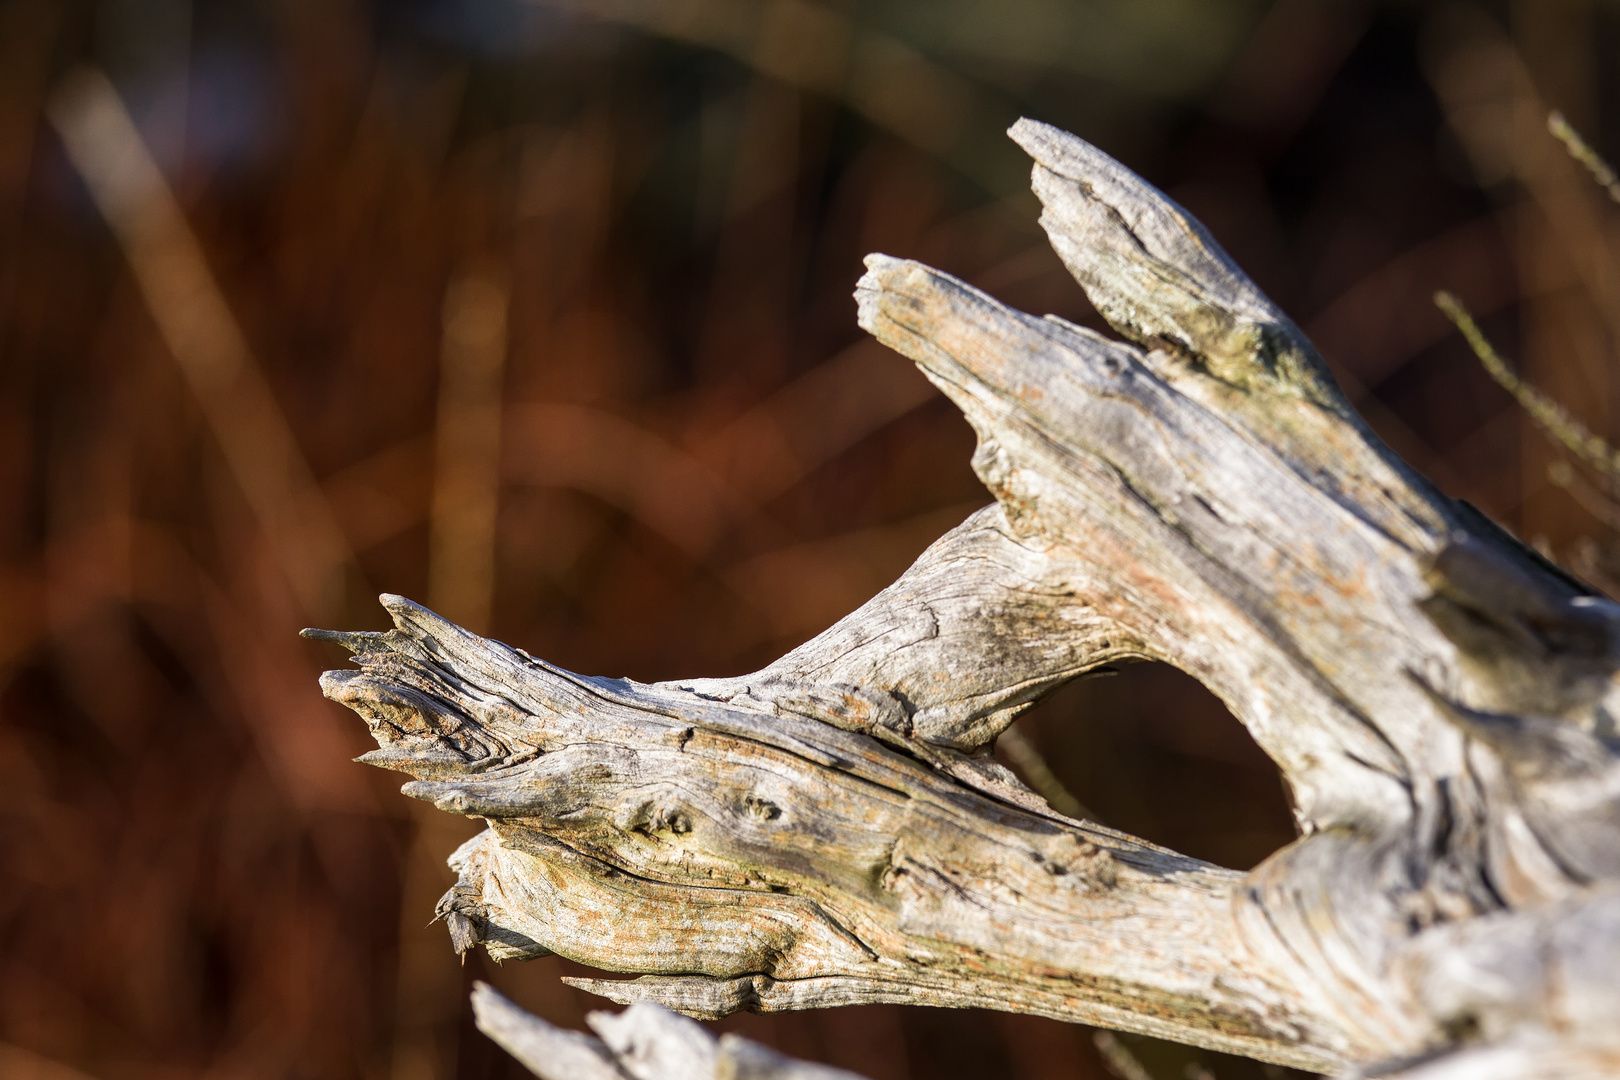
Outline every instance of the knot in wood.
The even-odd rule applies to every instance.
[[[1044,846],[1045,851],[1031,849],[1030,856],[1046,872],[1054,876],[1075,875],[1098,887],[1111,888],[1117,884],[1119,868],[1117,861],[1109,850],[1073,834],[1063,833]]]
[[[676,803],[655,798],[641,798],[633,801],[620,809],[614,818],[614,824],[620,831],[628,833],[639,833],[650,836],[667,832],[678,836],[690,833],[693,827],[691,816],[684,807]]]
[[[765,821],[774,821],[782,816],[782,808],[775,803],[763,797],[753,794],[744,796],[743,803],[745,810],[750,816]]]

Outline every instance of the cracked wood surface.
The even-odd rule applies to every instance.
[[[1014,310],[938,270],[874,254],[857,288],[861,326],[910,359],[961,408],[980,436],[973,466],[997,500],[939,540],[893,585],[818,637],[752,676],[648,685],[572,674],[455,626],[400,597],[383,598],[397,628],[384,634],[312,632],[351,647],[359,669],[326,673],[323,690],[367,719],[380,748],[361,760],[414,775],[404,792],[490,824],[451,858],[461,880],[439,905],[458,951],[482,943],[497,959],[555,953],[639,979],[575,981],[615,1001],[653,1000],[694,1016],[878,1001],[1004,1008],[1136,1031],[1320,1071],[1408,1069],[1413,1076],[1490,1075],[1525,1064],[1577,1076],[1620,1074],[1620,760],[1614,718],[1620,611],[1467,507],[1442,495],[1381,445],[1343,400],[1315,349],[1181,208],[1097,149],[1046,125],[1021,120],[1010,133],[1032,156],[1043,227],[1094,305],[1126,341]],[[988,754],[1019,709],[1098,666],[1144,658],[1174,663],[1217,693],[1277,764],[1292,794],[1302,837],[1245,875],[1052,812]]]

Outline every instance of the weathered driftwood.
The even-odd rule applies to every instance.
[[[317,634],[350,646],[360,669],[327,673],[324,692],[364,716],[381,748],[362,760],[415,775],[405,792],[490,825],[452,857],[461,881],[439,906],[459,951],[481,942],[497,959],[555,953],[640,979],[576,981],[616,1002],[655,1001],[695,1017],[878,1001],[994,1007],[1115,1027],[1321,1071],[1408,1069],[1411,1076],[1620,1075],[1620,759],[1615,722],[1620,610],[1409,470],[1353,415],[1312,346],[1182,209],[1100,151],[1048,126],[1022,120],[1010,133],[1031,155],[1047,234],[1089,298],[1127,342],[1010,309],[950,276],[919,264],[873,255],[857,290],[861,326],[913,360],[962,409],[980,436],[974,466],[997,500],[937,542],[895,584],[817,638],[749,677],[655,684],[575,675],[462,630],[400,597],[383,598],[397,628],[386,633]],[[1176,664],[1216,692],[1277,764],[1291,789],[1302,837],[1245,875],[1054,813],[991,760],[989,748],[1022,707],[1097,666],[1142,657]]]
[[[543,1080],[862,1080],[856,1075],[840,1069],[796,1061],[754,1042],[730,1033],[717,1038],[703,1027],[652,1002],[639,1002],[617,1015],[604,1012],[591,1013],[586,1020],[600,1038],[555,1027],[526,1012],[486,984],[477,983],[471,998],[478,1027]]]

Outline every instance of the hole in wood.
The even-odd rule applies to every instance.
[[[1181,852],[1234,869],[1248,869],[1297,836],[1279,770],[1220,701],[1193,678],[1163,663],[1125,664],[1116,675],[1076,680],[1023,715],[1015,725],[1036,747],[1059,782],[1105,824]],[[1019,765],[1003,754],[1003,760],[1016,770]]]

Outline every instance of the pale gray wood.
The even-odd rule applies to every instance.
[[[560,1029],[529,1013],[486,984],[477,983],[471,998],[478,1027],[542,1080],[861,1080],[857,1075],[839,1069],[793,1060],[750,1040],[730,1033],[717,1037],[698,1024],[651,1002],[639,1002],[618,1015],[597,1011],[586,1018],[598,1037]]]
[[[1092,577],[1084,561],[1037,538],[1020,537],[1009,526],[1000,506],[992,503],[946,535],[895,582],[847,618],[760,671],[742,678],[691,680],[668,684],[718,700],[801,714],[867,732],[898,745],[914,741],[971,752],[987,745],[1023,708],[1078,675],[1113,662],[1144,658],[1145,645],[1079,591]],[[867,705],[853,708],[852,694]]]
[[[753,676],[647,684],[575,675],[461,629],[400,597],[383,598],[397,628],[385,634],[316,634],[350,645],[360,668],[326,673],[324,691],[365,717],[380,748],[362,759],[415,775],[405,792],[490,824],[451,858],[461,880],[439,905],[458,951],[482,943],[496,959],[556,953],[637,979],[572,981],[619,1002],[654,1001],[696,1017],[879,1001],[1005,1008],[1141,1032],[1317,1070],[1417,1076],[1504,1075],[1516,1062],[1581,1076],[1613,1063],[1620,1011],[1620,747],[1615,726],[1620,610],[1415,474],[1353,415],[1311,345],[1182,209],[1093,146],[1025,120],[1011,134],[1029,152],[1051,242],[1122,341],[1015,310],[936,269],[875,254],[857,289],[861,326],[914,361],[963,411],[980,436],[974,466],[996,500],[937,542],[890,588],[819,636]],[[1277,764],[1292,793],[1302,837],[1248,874],[1223,870],[1053,811],[988,756],[1017,712],[1072,677],[1140,657],[1175,663],[1216,692]]]
[[[471,998],[477,1027],[542,1080],[629,1080],[628,1074],[620,1069],[613,1054],[600,1039],[556,1027],[527,1012],[485,983],[476,984]]]

